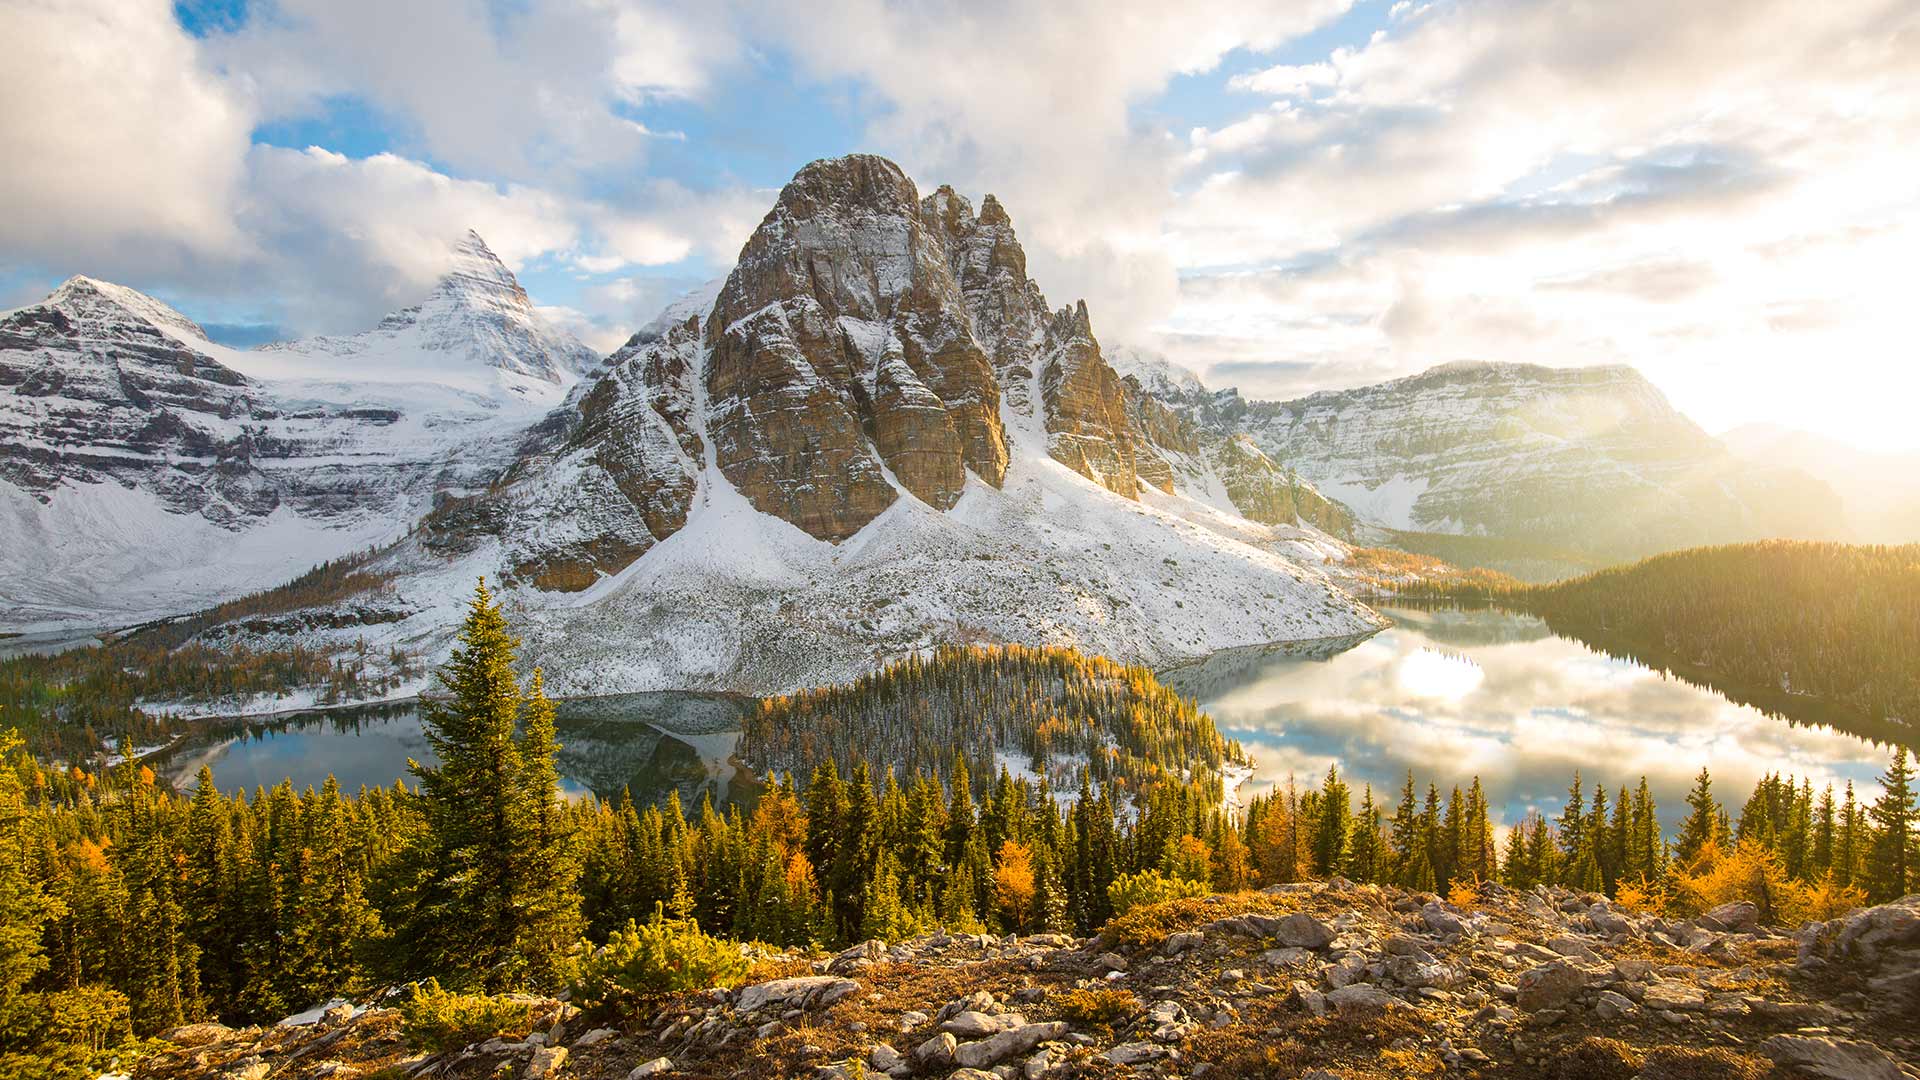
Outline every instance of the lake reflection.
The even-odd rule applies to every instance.
[[[557,763],[564,794],[614,799],[629,789],[638,805],[656,802],[676,790],[690,812],[709,791],[720,804],[734,791],[735,779],[730,759],[747,699],[721,695],[653,692],[557,702],[556,729],[562,746]],[[294,714],[265,721],[211,721],[186,740],[148,761],[179,788],[189,788],[202,764],[213,767],[217,786],[227,792],[269,788],[290,777],[296,790],[321,786],[331,773],[346,791],[413,780],[406,767],[409,756],[426,764],[437,760],[422,729],[417,708],[411,703]]]
[[[1862,797],[1873,791],[1891,753],[1867,741],[1820,727],[1796,727],[1714,693],[1556,636],[1539,619],[1500,612],[1386,608],[1397,625],[1372,637],[1287,648],[1238,650],[1162,674],[1163,681],[1200,701],[1227,737],[1238,739],[1255,760],[1257,772],[1247,791],[1255,794],[1292,775],[1313,784],[1335,763],[1354,786],[1370,782],[1389,813],[1410,767],[1423,793],[1429,779],[1446,788],[1482,777],[1499,823],[1514,824],[1531,808],[1556,816],[1575,768],[1589,784],[1602,779],[1613,793],[1646,775],[1670,830],[1684,815],[1684,796],[1702,764],[1712,770],[1716,794],[1734,815],[1758,778],[1769,771],[1811,777],[1816,787],[1851,778]]]

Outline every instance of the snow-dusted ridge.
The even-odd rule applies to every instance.
[[[442,495],[481,489],[516,458],[524,432],[556,406],[596,361],[590,350],[542,321],[510,273],[471,233],[450,254],[450,271],[422,304],[395,313],[364,334],[241,350],[213,344],[194,322],[152,297],[118,285],[75,276],[40,303],[0,314],[0,626],[13,630],[120,625],[202,607],[280,583],[322,561],[397,539]]]

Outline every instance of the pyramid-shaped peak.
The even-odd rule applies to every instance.
[[[207,334],[199,325],[172,307],[140,291],[110,282],[82,275],[73,275],[50,294],[44,304],[71,314],[98,316],[103,306],[117,309],[124,314],[149,323],[159,328],[176,330],[207,341]]]

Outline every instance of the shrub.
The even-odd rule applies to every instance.
[[[1110,1030],[1134,1014],[1139,1008],[1138,1000],[1128,990],[1104,989],[1076,989],[1054,996],[1052,999],[1059,1017],[1072,1023]]]
[[[1590,1036],[1558,1055],[1552,1074],[1555,1080],[1630,1080],[1638,1074],[1642,1064],[1641,1056],[1628,1044],[1616,1039]]]
[[[494,1037],[520,1038],[532,1029],[532,1010],[530,1004],[499,995],[468,994],[443,990],[435,979],[430,978],[424,982],[413,984],[408,998],[400,1006],[403,1034],[416,1047],[438,1053],[453,1050]]]
[[[1617,886],[1614,903],[1623,910],[1631,914],[1650,914],[1662,911],[1666,904],[1666,892],[1656,883],[1650,882],[1644,878],[1636,882],[1621,881]]]
[[[1772,1070],[1769,1062],[1723,1048],[1694,1048],[1675,1046],[1663,1046],[1651,1050],[1647,1055],[1638,1080],[1761,1080]]]
[[[1168,876],[1156,870],[1149,870],[1134,874],[1121,874],[1108,886],[1107,894],[1115,917],[1120,916],[1135,908],[1178,899],[1200,897],[1209,893],[1206,885],[1186,879]]]
[[[1482,902],[1481,882],[1477,879],[1455,881],[1451,883],[1447,901],[1457,908],[1470,911]]]
[[[666,919],[663,908],[657,905],[654,915],[644,926],[629,920],[625,928],[610,935],[607,945],[580,960],[578,977],[572,989],[576,998],[589,1005],[598,1005],[625,995],[647,995],[720,986],[737,986],[744,978],[750,965],[737,943],[707,935],[692,919]]]

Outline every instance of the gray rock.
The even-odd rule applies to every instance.
[[[1326,977],[1330,986],[1335,989],[1365,981],[1367,974],[1367,965],[1364,959],[1356,954],[1348,954],[1326,970]]]
[[[966,1010],[957,1013],[940,1024],[939,1030],[951,1033],[960,1039],[971,1039],[983,1037],[1000,1031],[1009,1026],[998,1017],[974,1010]]]
[[[735,1010],[743,1015],[771,1006],[790,1008],[824,1007],[859,991],[861,985],[853,980],[830,975],[817,975],[786,978],[753,985],[741,990]]]
[[[1261,959],[1263,963],[1271,967],[1282,968],[1293,968],[1309,963],[1314,959],[1311,950],[1297,947],[1283,947],[1267,950],[1262,953]]]
[[[1351,985],[1325,994],[1326,1001],[1342,1017],[1357,1016],[1362,1017],[1379,1015],[1390,1010],[1407,1007],[1404,1002],[1384,991],[1368,985]]]
[[[1761,1043],[1759,1050],[1761,1054],[1776,1062],[1834,1080],[1903,1080],[1902,1069],[1883,1051],[1872,1043],[1793,1035],[1776,1035]]]
[[[1759,910],[1755,904],[1745,901],[1719,905],[1698,918],[1698,922],[1709,929],[1725,932],[1743,932],[1757,926]]]
[[[1635,928],[1632,919],[1604,904],[1596,904],[1588,913],[1589,920],[1600,932],[1609,935],[1632,934]]]
[[[588,1031],[572,1043],[575,1049],[587,1048],[617,1036],[618,1032],[614,1029],[606,1028],[596,1028]]]
[[[1153,1043],[1145,1042],[1130,1042],[1119,1044],[1107,1050],[1103,1056],[1112,1063],[1123,1066],[1133,1066],[1148,1063],[1166,1055],[1166,1049]]]
[[[673,1071],[675,1067],[670,1058],[662,1056],[637,1065],[627,1075],[627,1080],[639,1080],[659,1074]]]
[[[891,1046],[886,1044],[877,1044],[871,1048],[868,1058],[869,1064],[877,1071],[888,1073],[907,1065],[906,1058]]]
[[[1068,1024],[1055,1021],[1030,1024],[1002,1031],[981,1040],[959,1044],[953,1051],[953,1061],[960,1066],[970,1068],[988,1068],[1013,1056],[1030,1052],[1043,1042],[1060,1038],[1068,1032]]]
[[[958,1041],[951,1033],[941,1032],[919,1044],[912,1052],[911,1057],[916,1064],[927,1067],[939,1067],[952,1064]]]
[[[569,1055],[568,1050],[564,1047],[539,1047],[534,1050],[524,1075],[527,1080],[544,1080],[557,1074],[564,1065]]]
[[[1533,1012],[1560,1007],[1570,1001],[1587,987],[1588,973],[1568,960],[1558,959],[1531,969],[1521,974],[1516,983],[1516,1004],[1525,1011]]]
[[[1635,1003],[1624,995],[1611,991],[1602,991],[1597,997],[1594,1007],[1594,1015],[1604,1021],[1616,1021],[1633,1015],[1637,1010]]]
[[[1310,949],[1323,949],[1333,941],[1334,933],[1327,925],[1310,915],[1303,913],[1294,913],[1280,919],[1272,935],[1284,945]]]
[[[1432,932],[1438,934],[1463,934],[1467,929],[1456,909],[1437,901],[1430,901],[1421,908],[1421,918]]]
[[[1690,985],[1673,980],[1660,980],[1647,986],[1641,1000],[1646,1008],[1656,1011],[1685,1012],[1703,1010],[1707,1004],[1704,992]]]
[[[1168,956],[1174,956],[1197,947],[1205,942],[1205,934],[1196,931],[1179,932],[1169,935],[1162,947],[1162,952]]]

